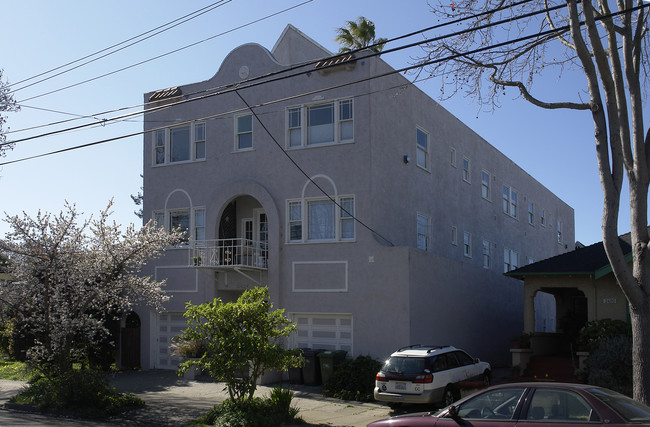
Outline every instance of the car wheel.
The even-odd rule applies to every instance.
[[[451,387],[452,386],[447,386],[444,391],[443,396],[442,404],[444,408],[445,407],[449,406],[454,403],[456,399],[455,399],[453,391]]]
[[[484,373],[483,379],[485,386],[485,387],[489,387],[491,384],[491,377],[490,379],[491,374],[490,371],[486,370]]]

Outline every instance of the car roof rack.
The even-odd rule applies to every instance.
[[[449,347],[449,345],[430,345],[414,344],[404,347],[401,348],[397,351],[402,351],[415,348],[425,348],[427,349],[427,353],[440,349],[447,347]]]

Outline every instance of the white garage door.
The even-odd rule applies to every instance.
[[[351,356],[353,348],[352,319],[352,315],[333,315],[315,314],[311,313],[309,314],[293,314],[293,319],[297,326],[297,332],[293,337],[292,347],[297,348],[306,348],[330,350],[345,350]]]
[[[159,315],[158,324],[158,351],[157,368],[162,369],[177,369],[180,362],[179,357],[172,355],[171,350],[172,338],[182,332],[187,326],[187,322],[182,313],[163,313]]]

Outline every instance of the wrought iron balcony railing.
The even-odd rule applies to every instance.
[[[211,268],[224,267],[244,267],[260,269],[267,269],[268,246],[266,242],[262,242],[241,238],[234,238],[232,239],[224,239],[200,241],[194,241],[190,247],[189,262],[190,266]]]

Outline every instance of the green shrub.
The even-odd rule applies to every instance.
[[[40,377],[30,382],[29,387],[11,400],[14,402],[32,405],[46,411],[59,411],[70,412],[80,416],[92,418],[99,418],[115,414],[126,408],[144,405],[144,401],[129,393],[119,393],[109,385],[105,374],[90,370],[77,370],[58,378],[50,378]]]
[[[631,337],[620,335],[607,338],[601,342],[597,349],[590,354],[587,360],[588,380],[589,384],[605,387],[619,392],[628,396],[632,396],[632,341]]]
[[[204,416],[197,421],[198,424],[205,424],[220,427],[278,427],[284,424],[301,424],[305,422],[298,416],[299,409],[292,406],[293,392],[287,389],[275,387],[268,398],[261,398],[257,397],[238,403],[230,399],[224,400],[221,404],[214,407]]]
[[[592,352],[596,350],[599,346],[600,342],[608,338],[619,336],[632,337],[632,333],[630,324],[620,320],[602,319],[586,323],[580,331],[577,340],[578,349],[585,351]]]
[[[352,400],[364,402],[374,401],[373,393],[375,382],[376,373],[381,369],[382,363],[368,356],[359,356],[355,359],[347,359],[337,366],[332,375],[323,387],[323,393],[327,396],[334,397],[345,400]]]

